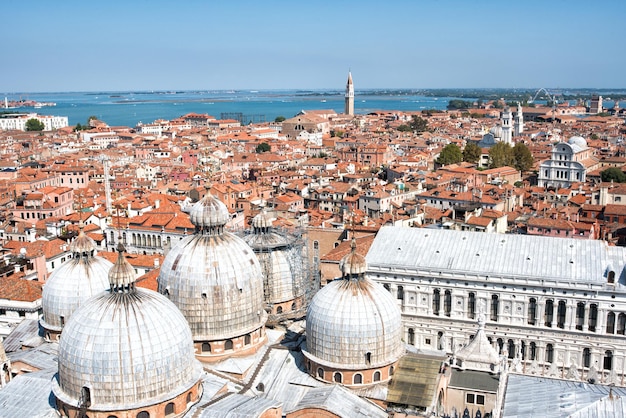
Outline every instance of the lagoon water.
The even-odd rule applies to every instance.
[[[235,112],[243,115],[244,120],[253,122],[272,121],[278,116],[292,117],[302,110],[329,109],[342,113],[344,106],[343,92],[336,91],[254,90],[233,91],[122,92],[75,92],[12,94],[6,94],[9,100],[31,100],[39,102],[54,102],[57,106],[40,108],[24,107],[15,110],[21,112],[36,112],[43,115],[68,116],[70,127],[79,123],[84,124],[91,115],[95,116],[112,126],[136,126],[139,122],[150,123],[157,119],[173,119],[188,113],[206,113],[217,118],[232,118]],[[427,109],[445,109],[451,97],[428,97],[409,92],[403,93],[372,90],[355,93],[355,113],[362,114],[377,110],[417,111]]]

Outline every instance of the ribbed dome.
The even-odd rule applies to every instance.
[[[244,239],[255,252],[261,266],[263,274],[266,302],[270,303],[278,303],[294,299],[304,293],[302,276],[297,269],[304,269],[305,262],[294,247],[289,247],[289,240],[283,235],[275,231],[255,228],[253,234],[244,235]]]
[[[306,320],[307,354],[319,363],[331,367],[350,369],[368,369],[391,364],[403,354],[401,314],[389,292],[380,285],[366,278],[356,280],[339,279],[331,282],[321,289],[313,298],[308,308]]]
[[[209,193],[207,193],[205,197],[195,204],[190,211],[190,221],[199,229],[214,227],[219,227],[223,226],[231,219],[226,205],[216,197]]]
[[[108,274],[113,264],[104,258],[95,255],[95,243],[81,231],[78,236],[71,244],[72,259],[63,264],[51,274],[43,288],[42,299],[43,316],[41,323],[44,328],[60,332],[75,310],[85,301],[91,297],[109,288]]]
[[[568,141],[569,144],[572,145],[576,145],[583,149],[587,148],[587,144],[586,140],[582,137],[578,136],[572,136]]]
[[[341,271],[343,276],[350,275],[361,275],[365,273],[367,269],[367,263],[365,257],[364,257],[356,252],[356,242],[353,237],[351,244],[352,251],[341,259],[339,265]]]
[[[179,308],[189,323],[195,341],[226,339],[246,334],[263,326],[267,317],[263,308],[263,284],[260,264],[252,249],[240,238],[219,228],[211,227],[198,230],[194,235],[185,237],[168,254],[163,263],[158,280],[158,289],[160,293],[168,295],[169,299]],[[192,213],[202,213],[205,219],[215,220],[229,218],[224,204],[209,195],[193,207]]]
[[[264,228],[268,228],[272,227],[272,218],[267,212],[263,211],[257,215],[253,218],[252,222],[252,226],[256,229]]]
[[[53,388],[54,395],[64,403],[79,407],[83,388],[88,388],[91,404],[87,409],[97,411],[108,411],[139,408],[152,405],[177,396],[192,387],[200,378],[203,369],[195,358],[191,332],[184,317],[172,303],[163,296],[150,290],[135,288],[134,283],[123,290],[104,292],[90,299],[75,311],[65,328],[59,344],[59,366],[58,379]],[[124,265],[125,259],[117,264]]]

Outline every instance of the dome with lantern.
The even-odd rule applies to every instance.
[[[186,320],[174,304],[162,295],[150,290],[135,287],[134,270],[122,254],[123,246],[119,245],[118,259],[109,274],[109,289],[87,300],[74,313],[66,325],[59,343],[58,364],[58,374],[53,384],[53,392],[57,400],[57,406],[62,416],[73,416],[80,411],[90,416],[104,416],[122,411],[126,414],[136,414],[148,408],[160,416],[181,415],[200,397],[202,366],[195,358],[191,332]]]
[[[261,267],[252,249],[245,241],[224,229],[230,217],[227,207],[208,191],[206,196],[193,206],[190,212],[190,219],[195,227],[195,233],[184,238],[172,248],[165,258],[158,279],[158,291],[169,298],[181,311],[189,323],[196,346],[197,357],[204,361],[216,361],[238,352],[252,352],[266,340],[264,325],[268,316],[263,308],[263,283]]]
[[[70,245],[69,249],[72,254],[72,258],[53,271],[43,287],[42,300],[43,317],[40,322],[45,331],[46,338],[50,340],[57,340],[63,328],[75,310],[85,301],[96,294],[100,293],[109,287],[108,273],[113,265],[110,261],[96,255],[96,243],[84,233],[84,226],[81,220],[79,227],[80,229],[79,235]]]
[[[264,210],[254,217],[252,221],[252,233],[244,234],[243,238],[253,250],[259,260],[263,274],[264,294],[266,309],[269,313],[269,322],[274,323],[283,320],[304,315],[304,303],[305,283],[309,269],[308,259],[304,250],[304,242],[293,233],[273,227],[271,214]]]
[[[402,341],[402,330],[401,315],[395,301],[386,289],[365,276],[367,265],[365,258],[357,253],[355,240],[353,239],[351,252],[342,259],[340,265],[343,277],[330,282],[314,296],[307,311],[306,330],[306,348],[304,352],[311,374],[321,380],[330,381],[346,384],[367,384],[388,380],[396,363],[406,350]]]

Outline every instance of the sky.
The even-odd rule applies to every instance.
[[[353,1],[193,0],[173,1],[151,0],[98,1],[76,0],[2,0],[0,16],[0,93],[83,91],[276,89],[344,89],[348,71],[352,72],[356,89],[395,88],[626,88],[625,20],[626,0],[583,1],[575,0],[419,0]]]

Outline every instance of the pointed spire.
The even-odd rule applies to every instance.
[[[364,277],[365,272],[367,268],[367,263],[364,257],[356,252],[357,247],[355,235],[353,234],[352,240],[350,245],[351,249],[350,253],[343,257],[340,262],[340,269],[342,273],[342,278],[348,280],[358,280]]]
[[[114,265],[111,269],[109,273],[110,293],[134,293],[135,289],[135,276],[134,269],[126,259],[123,253],[125,250],[123,243],[119,242],[117,247],[118,257]]]

